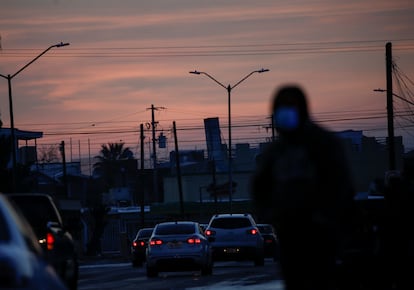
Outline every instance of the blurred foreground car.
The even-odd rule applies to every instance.
[[[253,260],[256,266],[260,266],[264,265],[264,245],[263,238],[260,234],[259,230],[253,217],[249,214],[215,214],[211,219],[205,233],[213,248],[213,256],[214,260]]]
[[[201,270],[201,275],[211,275],[213,266],[211,246],[205,236],[204,236],[198,223],[189,221],[179,221],[175,222],[168,222],[160,223],[156,225],[148,244],[146,260],[146,272],[148,277],[156,277],[160,271],[164,271],[169,272],[182,271]]]
[[[68,230],[63,224],[61,216],[53,200],[49,195],[45,194],[17,193],[7,195],[9,199],[21,212],[29,223],[34,232],[43,251],[46,259],[55,269],[57,273],[70,290],[76,290],[78,283],[78,261],[76,249],[74,241]]]
[[[143,266],[142,265],[144,261],[145,263],[146,258],[145,257],[148,241],[153,231],[153,228],[143,228],[138,231],[136,236],[132,243],[131,247],[132,263],[133,267]]]
[[[32,230],[25,219],[21,216],[15,210],[4,195],[0,193],[0,289],[41,289],[62,290],[66,288],[52,267],[45,261],[42,251]]]
[[[270,224],[257,224],[257,226],[264,240],[264,256],[267,257],[273,258],[274,261],[278,260],[279,256],[279,250],[277,237],[274,230],[273,226]]]

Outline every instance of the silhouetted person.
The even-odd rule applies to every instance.
[[[299,86],[285,86],[276,91],[272,107],[273,121],[279,137],[267,147],[258,159],[257,170],[252,180],[252,192],[259,218],[272,223],[276,230],[280,245],[280,261],[282,273],[287,290],[308,289],[322,290],[335,289],[336,279],[336,258],[347,229],[353,205],[354,190],[341,141],[332,133],[316,124],[310,119],[306,96]]]

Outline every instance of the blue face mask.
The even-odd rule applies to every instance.
[[[290,106],[281,106],[275,110],[274,115],[273,115],[275,127],[286,131],[291,131],[297,129],[299,126],[299,114],[297,108]]]

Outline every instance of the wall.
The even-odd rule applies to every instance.
[[[200,174],[198,175],[186,175],[182,176],[183,201],[188,202],[200,202],[200,196],[203,201],[214,200],[214,197],[207,191],[207,187],[212,183],[212,176],[208,174]],[[249,199],[249,183],[252,172],[233,172],[232,179],[237,185],[232,196],[232,200],[242,200]],[[164,202],[166,203],[179,201],[179,194],[177,177],[175,176],[164,177]],[[228,183],[228,174],[216,174],[216,184]],[[227,195],[217,197],[220,200],[228,200],[229,196]]]

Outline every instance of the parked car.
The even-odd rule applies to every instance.
[[[164,222],[156,225],[149,241],[146,256],[146,273],[148,277],[156,277],[160,271],[167,272],[201,270],[201,275],[208,275],[212,274],[213,263],[211,245],[203,234],[198,223],[190,221],[178,221],[176,222]]]
[[[44,253],[45,258],[54,268],[57,273],[70,290],[76,290],[78,283],[78,273],[79,269],[77,253],[74,241],[71,234],[64,225],[59,211],[51,196],[46,194],[16,193],[6,195],[24,216],[31,226]]]
[[[153,231],[153,228],[141,228],[137,233],[131,245],[131,249],[132,263],[133,267],[143,266],[142,265],[144,261],[145,263],[146,257],[145,257],[148,241]]]
[[[4,194],[0,194],[0,289],[39,289],[62,290],[67,289],[52,267],[44,258],[42,250],[30,226],[24,218],[18,213],[5,196]]]
[[[257,226],[264,240],[264,256],[267,257],[273,258],[274,262],[275,261],[279,259],[279,248],[278,241],[274,228],[271,224],[257,224]]]
[[[213,260],[253,260],[256,266],[264,265],[264,245],[263,238],[260,234],[259,230],[253,217],[249,214],[217,214],[211,217],[209,224],[206,229],[205,233],[213,248]]]

